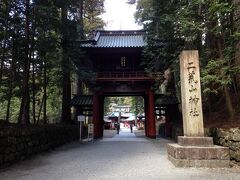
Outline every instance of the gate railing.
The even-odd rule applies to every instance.
[[[98,76],[96,77],[101,78],[142,78],[146,77],[144,78],[148,77],[146,73],[142,71],[138,71],[134,72],[104,72],[98,73]]]

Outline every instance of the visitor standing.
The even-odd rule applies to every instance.
[[[119,134],[120,128],[120,124],[121,123],[117,122],[117,134]]]
[[[133,131],[133,126],[131,122],[130,124],[130,128],[131,134]]]

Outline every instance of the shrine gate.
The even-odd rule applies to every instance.
[[[144,67],[141,62],[141,56],[144,46],[146,46],[146,42],[144,38],[145,32],[143,31],[96,31],[92,40],[82,41],[81,46],[89,57],[87,65],[94,73],[93,77],[94,79],[94,83],[89,83],[83,80],[88,86],[91,92],[92,96],[88,96],[76,95],[72,101],[72,105],[78,108],[78,114],[84,114],[84,111],[92,111],[93,122],[94,126],[94,138],[99,138],[103,136],[103,116],[104,98],[108,96],[143,96],[145,103],[145,133],[148,138],[156,138],[155,116],[162,111],[159,109],[165,107],[166,119],[166,128],[165,126],[166,135],[170,135],[172,122],[174,122],[178,115],[178,109],[177,105],[178,103],[175,97],[170,99],[161,94],[155,94],[152,87],[155,81],[155,77],[148,76],[145,72]],[[84,65],[76,63],[77,68],[78,68],[80,72]]]

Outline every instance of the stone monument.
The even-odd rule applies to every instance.
[[[190,51],[183,51],[180,56],[180,65],[181,87],[182,110],[183,118],[183,124],[184,136],[178,136],[178,144],[167,144],[168,158],[173,164],[178,167],[229,167],[229,149],[225,147],[215,146],[211,137],[204,137],[203,117],[202,110],[201,90],[199,64],[199,56],[197,50]]]

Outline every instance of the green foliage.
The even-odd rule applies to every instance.
[[[144,107],[144,100],[143,98],[139,96],[134,96],[136,97],[132,97],[131,105],[132,107],[132,111],[133,111],[135,115],[141,115],[145,112]]]
[[[101,30],[105,26],[105,22],[103,20],[100,16],[101,15],[105,12],[104,7],[104,1],[106,0],[85,0],[83,6],[84,11],[83,12],[84,32],[88,37],[93,30]]]
[[[84,68],[89,66],[88,61],[83,52],[78,48],[67,48],[63,37],[71,42],[77,39],[81,39],[78,31],[79,21],[79,6],[80,1],[76,0],[47,0],[49,1],[29,0],[2,0],[0,3],[0,108],[0,119],[6,119],[8,113],[10,122],[17,122],[17,118],[19,114],[21,98],[25,100],[29,97],[22,94],[23,84],[24,80],[28,79],[27,93],[29,93],[30,101],[26,103],[29,108],[30,121],[33,123],[42,123],[44,116],[44,87],[46,87],[46,93],[47,119],[49,123],[54,123],[59,122],[60,112],[61,114],[63,71],[67,69],[74,74],[76,70],[72,63],[78,61]],[[88,33],[94,28],[102,28],[104,25],[103,20],[98,17],[104,12],[103,4],[104,0],[92,0],[90,1],[84,1],[84,17],[86,24],[86,33]],[[93,78],[95,74],[87,69],[79,72],[83,78]],[[62,13],[63,9],[67,9],[67,18],[63,20]],[[27,59],[31,64],[26,66]],[[35,116],[37,122],[33,122]],[[29,7],[26,5],[29,1]],[[9,108],[9,113],[6,112]],[[62,59],[67,60],[63,62]]]
[[[143,55],[143,64],[147,67],[146,70],[149,74],[163,71],[167,67],[171,66],[171,67],[175,73],[176,86],[178,84],[179,74],[178,54],[184,49],[198,49],[200,53],[202,76],[202,82],[204,95],[215,94],[225,96],[229,112],[233,112],[231,109],[231,97],[228,96],[233,90],[239,95],[240,83],[234,80],[239,76],[239,58],[237,55],[237,45],[240,41],[239,30],[239,6],[235,1],[221,0],[194,0],[190,1],[184,0],[179,1],[173,0],[169,1],[165,0],[139,0],[137,6],[137,11],[135,15],[137,23],[144,24],[144,28],[147,32],[147,37],[148,45],[145,49]],[[163,46],[155,46],[161,41],[170,42]],[[176,43],[178,39],[181,39],[180,43]]]
[[[230,75],[230,67],[225,64],[227,63],[223,60],[216,59],[218,60],[210,60],[203,70],[202,71],[202,81],[203,87],[207,87],[203,89],[204,94],[205,93],[211,93],[218,94],[219,90],[220,87],[222,89],[225,85],[229,85],[232,83],[232,79]]]
[[[172,64],[177,58],[179,51],[180,46],[176,46],[178,43],[179,36],[176,30],[176,24],[177,20],[176,15],[178,5],[178,1],[171,1],[163,0],[159,1],[155,0],[139,0],[137,6],[137,11],[135,17],[138,23],[143,24],[145,29],[147,32],[147,39],[148,45],[144,51],[143,62],[144,65],[147,65],[147,72],[154,72],[162,70],[166,66]],[[158,67],[162,65],[163,67]]]
[[[15,97],[13,97],[11,102],[12,106],[10,113],[10,122],[13,123],[17,123],[17,119],[19,114],[20,105],[20,101],[19,98]],[[2,101],[1,99],[0,108],[1,106],[0,117],[1,120],[5,120],[6,116],[7,106],[7,101]]]
[[[125,105],[129,105],[131,107],[130,111],[136,115],[144,113],[144,99],[142,97],[138,96],[133,96],[131,97],[106,97],[104,100],[104,114],[107,115],[107,113],[111,112],[111,109],[114,104],[114,106],[116,105],[121,106]]]
[[[213,60],[210,60],[207,65],[206,65],[202,71],[202,84],[204,88],[203,91],[205,93],[212,93],[217,94],[222,91],[222,88],[227,85],[231,85],[233,82],[233,76],[240,73],[240,66],[236,66],[232,67],[229,65],[229,63],[222,59],[217,59]]]
[[[153,17],[153,13],[151,11],[153,0],[139,0],[137,3],[137,10],[135,14],[135,18],[138,23],[143,25],[150,22]]]

